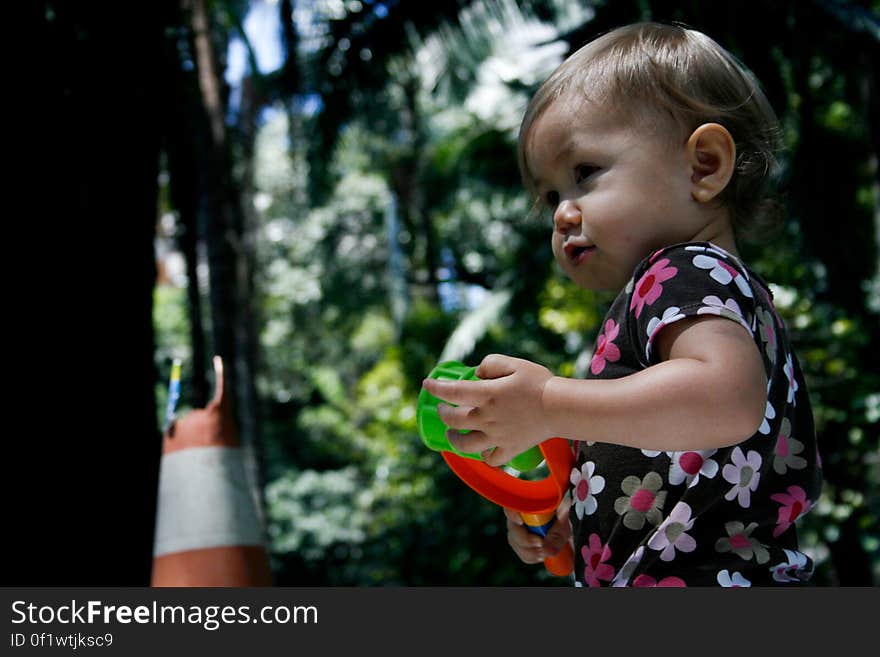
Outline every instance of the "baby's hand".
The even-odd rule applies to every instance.
[[[556,555],[571,538],[571,527],[569,522],[570,500],[567,495],[558,507],[556,520],[550,529],[546,537],[542,537],[527,530],[519,513],[504,507],[504,512],[507,519],[507,536],[509,545],[523,562],[529,564],[539,563],[545,559]]]
[[[547,368],[526,360],[499,355],[490,355],[483,360],[474,373],[481,381],[457,381],[426,379],[422,386],[431,394],[458,407],[438,404],[438,416],[450,429],[446,436],[455,448],[466,453],[481,453],[484,461],[491,466],[500,466],[521,453],[551,437],[542,402],[543,387],[553,375]],[[470,430],[466,435],[459,434],[460,430]]]

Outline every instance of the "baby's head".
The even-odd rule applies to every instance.
[[[778,218],[778,205],[772,199],[778,167],[776,156],[780,146],[780,130],[775,114],[755,78],[729,53],[706,35],[680,26],[654,23],[638,23],[618,28],[592,41],[574,53],[549,77],[532,98],[521,123],[518,152],[520,169],[527,189],[535,196],[538,192],[534,174],[530,169],[529,149],[533,125],[551,104],[562,101],[568,106],[594,113],[598,110],[642,131],[669,140],[670,146],[683,146],[698,126],[716,122],[728,130],[735,145],[735,160],[729,183],[713,200],[727,209],[735,233],[739,236],[755,234]],[[573,111],[572,122],[578,122],[577,111]]]

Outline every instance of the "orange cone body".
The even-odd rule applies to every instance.
[[[228,402],[224,399],[222,359],[214,357],[216,397],[203,409],[193,410],[171,424],[164,434],[158,498],[153,567],[151,585],[158,587],[223,587],[270,586],[272,581],[262,525],[249,489],[238,435]]]

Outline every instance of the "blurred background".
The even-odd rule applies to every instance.
[[[610,296],[578,290],[553,266],[548,219],[534,212],[520,184],[515,155],[516,130],[529,96],[566,55],[605,30],[636,20],[680,21],[705,32],[737,55],[760,78],[784,128],[783,194],[788,222],[763,245],[744,245],[743,256],[771,285],[809,381],[826,480],[820,504],[801,522],[802,547],[816,562],[815,584],[872,586],[880,583],[880,347],[878,56],[880,2],[866,1],[476,0],[181,0],[133,6],[116,3],[36,2],[38,37],[34,58],[48,111],[45,168],[58,182],[39,196],[53,206],[35,234],[35,257],[52,273],[52,293],[29,296],[30,309],[47,319],[34,330],[47,363],[63,362],[69,374],[44,421],[75,428],[65,439],[40,446],[45,503],[20,510],[31,565],[6,581],[140,584],[148,578],[160,441],[172,361],[183,362],[179,414],[205,405],[213,393],[212,354],[223,355],[254,494],[264,520],[275,583],[294,586],[569,585],[517,560],[507,545],[502,511],[470,491],[418,437],[414,407],[422,379],[441,358],[475,363],[497,351],[538,361],[560,375],[582,376]],[[33,373],[34,390],[46,389],[47,376]]]

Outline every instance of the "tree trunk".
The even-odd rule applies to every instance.
[[[262,516],[264,512],[260,451],[259,418],[255,381],[256,343],[252,326],[253,312],[251,306],[253,255],[248,251],[253,249],[253,241],[245,231],[246,224],[240,189],[233,176],[228,137],[225,126],[226,103],[222,91],[222,76],[212,39],[211,20],[205,0],[183,1],[190,6],[195,57],[203,108],[208,123],[210,139],[204,144],[202,165],[207,175],[202,211],[210,281],[210,302],[215,351],[227,364],[227,383],[236,403],[236,418],[255,500]]]
[[[15,306],[16,325],[26,329],[25,348],[14,340],[9,367],[31,408],[14,407],[11,435],[30,453],[7,457],[7,463],[24,477],[8,507],[12,554],[5,585],[48,586],[147,586],[150,578],[161,441],[156,417],[155,390],[157,377],[153,361],[152,296],[156,273],[153,240],[155,231],[160,128],[159,119],[167,96],[163,44],[175,5],[158,1],[129,21],[92,3],[38,3],[42,47],[29,64],[38,67],[29,79],[39,80],[42,97],[33,106],[51,108],[51,119],[24,133],[47,139],[40,168],[24,169],[39,186],[39,197],[28,196],[38,205],[20,223],[33,234],[9,242],[29,250],[27,266],[19,270],[24,284],[40,273],[48,278],[27,292],[31,305]]]
[[[169,117],[165,145],[169,175],[170,196],[172,205],[178,212],[180,224],[176,242],[182,253],[186,264],[188,317],[190,327],[192,392],[191,405],[195,408],[204,408],[212,394],[207,375],[208,359],[202,310],[202,302],[198,278],[199,245],[198,213],[200,181],[198,173],[200,169],[196,155],[198,139],[196,135],[202,124],[198,119],[201,113],[201,104],[198,86],[192,75],[179,64],[172,70],[174,85],[173,107],[179,110],[174,117]]]

